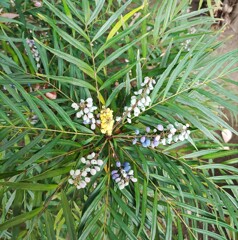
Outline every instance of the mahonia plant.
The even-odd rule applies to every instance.
[[[210,30],[216,19],[202,16],[208,9],[188,13],[190,1],[171,0],[167,1],[129,0],[108,1],[102,0],[88,1],[64,0],[60,1],[38,0],[1,0],[0,60],[0,193],[1,198],[0,239],[144,239],[236,239],[238,224],[238,207],[236,187],[237,171],[234,165],[237,144],[228,143],[232,134],[238,134],[224,119],[223,107],[230,111],[232,116],[237,116],[237,92],[223,88],[227,84],[237,85],[228,79],[238,62],[237,51],[216,55],[216,50],[220,45],[217,40],[217,33]],[[221,156],[233,159],[224,163],[220,161]],[[227,137],[224,144],[218,132]]]

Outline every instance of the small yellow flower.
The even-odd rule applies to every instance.
[[[112,134],[113,126],[114,122],[113,117],[113,111],[111,109],[107,108],[104,107],[101,111],[100,113],[101,127],[101,132],[104,134],[108,134],[106,135],[111,136]]]

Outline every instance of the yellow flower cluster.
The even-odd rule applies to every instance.
[[[101,127],[101,131],[103,134],[107,134],[109,136],[113,135],[112,134],[113,126],[114,122],[113,117],[113,111],[109,108],[105,108],[103,109],[102,109],[100,113]]]

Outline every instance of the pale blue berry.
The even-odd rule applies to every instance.
[[[164,129],[163,125],[159,124],[158,126],[157,124],[157,128],[159,131],[163,131]]]
[[[159,141],[161,137],[162,136],[158,135],[154,138],[155,141]]]
[[[130,163],[128,162],[124,162],[123,166],[125,167],[130,166]]]
[[[139,140],[135,138],[135,140],[134,138],[132,142],[134,146],[137,142]]]
[[[141,132],[137,129],[135,131],[136,136],[137,135]]]
[[[151,142],[150,139],[147,138],[145,144],[146,142],[146,146],[149,147]]]
[[[113,170],[111,173],[111,175],[113,175],[119,172],[117,171],[119,170]]]
[[[146,132],[149,133],[150,131],[150,127],[146,127]]]
[[[159,144],[159,141],[154,140],[153,143],[156,148]]]
[[[115,173],[117,174],[113,174],[112,177],[113,181],[114,180],[119,177],[119,174]]]
[[[118,161],[117,160],[116,165],[117,167],[121,167],[121,163]]]
[[[174,128],[173,124],[168,124],[167,129],[169,130],[173,128]]]
[[[131,166],[129,165],[127,166],[125,166],[124,169],[127,173],[131,168]]]
[[[146,141],[146,137],[144,136],[142,136],[140,140],[142,144],[143,143]]]

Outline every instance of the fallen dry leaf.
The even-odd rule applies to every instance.
[[[57,98],[57,93],[55,92],[49,92],[45,94],[46,97],[53,100]]]
[[[16,18],[20,15],[19,14],[11,13],[4,13],[0,15],[0,17],[2,17],[12,19]]]
[[[231,140],[232,136],[232,132],[231,131],[227,129],[223,129],[221,133],[223,139],[225,143],[229,142]]]

